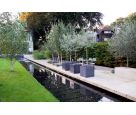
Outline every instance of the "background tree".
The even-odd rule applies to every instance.
[[[136,21],[127,21],[122,27],[118,34],[117,34],[108,42],[109,46],[109,51],[114,54],[115,57],[126,57],[127,59],[127,66],[129,66],[129,60],[135,58],[136,54],[136,43],[135,45],[136,41]]]
[[[21,53],[26,52],[27,49],[26,34],[24,31],[24,24],[19,22],[17,19],[13,19],[10,13],[6,12],[5,12],[1,14],[0,15],[0,41],[1,53],[7,55],[11,62],[10,67],[11,71],[13,71],[14,59],[17,54],[23,54]]]
[[[120,30],[125,23],[133,21],[136,21],[136,12],[129,14],[127,17],[123,18],[122,17],[118,18],[113,22],[110,24],[111,28],[115,31],[115,34],[119,33]]]
[[[66,27],[65,25],[65,32],[63,34],[62,38],[60,42],[60,46],[62,50],[66,53],[67,57],[66,55],[67,58],[69,54],[70,58],[70,62],[72,60],[71,56],[74,51],[75,53],[75,61],[76,59],[76,52],[79,48],[79,39],[80,41],[79,37],[80,38],[78,33],[75,31],[75,27],[70,24],[69,23]]]
[[[130,14],[126,17],[126,21],[136,21],[136,12]]]
[[[121,17],[117,19],[112,23],[111,22],[110,26],[114,32],[114,35],[119,33],[120,30],[125,23],[126,22],[126,18],[123,18]]]
[[[125,20],[126,19],[121,17],[119,18],[118,18],[113,22],[111,24],[112,27],[120,27],[124,24]]]
[[[62,22],[66,25],[70,23],[77,28],[77,31],[81,30],[83,28],[91,28],[96,25],[101,25],[102,13],[98,12],[32,12],[34,13],[29,12],[27,13],[20,13],[20,20],[24,21],[24,19],[27,23],[27,27],[33,31],[34,35],[34,49],[36,49],[42,44],[45,42],[46,42],[46,38],[51,29],[53,23],[54,24],[55,24],[61,21]],[[43,39],[40,41],[39,43],[39,39]]]
[[[88,47],[93,47],[95,42],[94,39],[96,37],[93,31],[89,32],[85,32],[83,29],[81,32],[81,35],[79,43],[80,47],[87,49],[86,50],[86,61],[88,65]]]
[[[53,54],[57,54],[58,56],[59,62],[61,57],[62,60],[62,49],[60,45],[61,43],[60,44],[63,35],[65,32],[66,31],[65,28],[64,24],[61,22],[60,22],[57,24],[52,25],[51,31],[50,32],[47,37],[48,41],[47,39],[47,42],[45,42],[44,46],[49,49],[52,53]]]

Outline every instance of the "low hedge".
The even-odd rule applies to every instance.
[[[45,53],[46,52],[42,51],[35,50],[33,53],[33,57],[36,59],[45,59]]]
[[[33,53],[33,57],[36,59],[47,59],[51,58],[51,52],[48,50],[43,51],[35,50]]]
[[[45,53],[45,57],[46,59],[50,59],[52,55],[51,54],[51,53],[47,48],[44,53]]]
[[[92,46],[88,47],[88,58],[96,58],[96,65],[111,67],[124,66],[126,66],[126,58],[122,58],[124,57],[116,59],[115,59],[111,53],[110,55],[110,52],[108,50],[108,43],[106,42],[98,42],[93,45],[95,46]],[[34,51],[34,58],[36,59],[40,59],[51,58],[51,52],[47,49],[44,51]],[[77,59],[80,58],[84,58],[85,60],[86,56],[86,48],[83,48],[79,50],[76,53],[76,59],[75,58],[75,52],[72,52],[72,56],[71,54],[72,59],[76,60]],[[69,60],[69,55],[67,58],[66,53],[67,52],[62,52],[63,58],[63,60]],[[136,60],[132,60],[130,63],[130,67],[136,67]]]
[[[108,43],[106,42],[97,42],[97,44],[96,42],[92,48],[92,46],[88,47],[88,57],[91,58],[96,58],[96,65],[111,67],[113,67],[123,65],[125,64],[124,59],[124,58],[119,59],[115,59],[110,53],[108,50]],[[86,58],[86,50],[87,49],[83,48],[78,52],[79,53],[77,54],[79,59],[81,57]]]

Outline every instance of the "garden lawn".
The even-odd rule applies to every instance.
[[[5,102],[53,102],[58,101],[51,93],[36,81],[32,75],[28,72],[27,71],[20,63],[16,61],[16,62],[14,66],[14,72],[10,72],[10,70],[9,61],[6,59],[0,59],[0,101]]]

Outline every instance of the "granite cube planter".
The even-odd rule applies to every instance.
[[[75,73],[80,73],[80,68],[81,64],[77,63],[73,64],[70,64],[70,72]]]
[[[86,64],[81,66],[80,67],[80,75],[84,77],[94,77],[94,65],[92,64]]]
[[[73,64],[75,62],[66,61],[62,63],[62,69],[66,70],[66,71],[70,70],[70,64]]]
[[[23,60],[24,59],[24,55],[16,55],[16,59],[19,60]]]

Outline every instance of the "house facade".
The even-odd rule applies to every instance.
[[[109,26],[105,26],[99,29],[96,29],[96,33],[97,33],[96,37],[96,41],[99,42],[106,41],[112,37],[114,33],[114,32]]]

